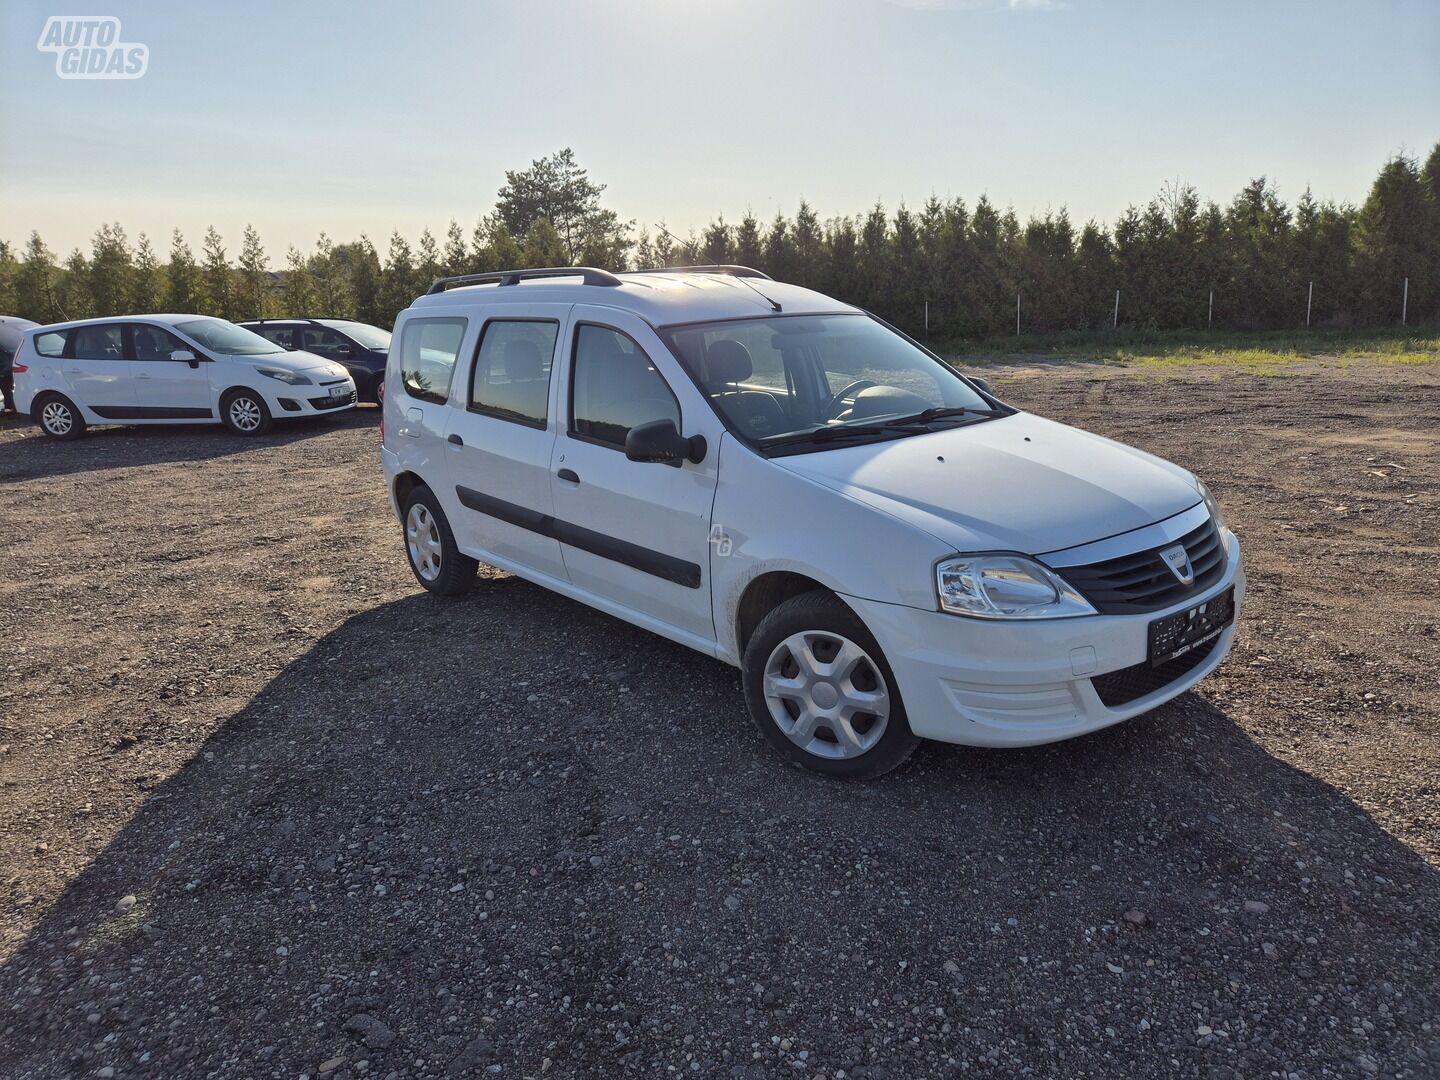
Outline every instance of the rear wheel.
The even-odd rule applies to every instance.
[[[404,507],[403,528],[407,554],[411,568],[420,584],[428,591],[437,595],[454,596],[467,592],[473,583],[478,567],[478,562],[460,552],[451,529],[435,495],[428,487],[419,486],[410,493]]]
[[[85,434],[87,426],[78,409],[67,399],[60,394],[50,393],[39,396],[33,405],[32,416],[47,436],[61,440],[77,439]]]
[[[876,641],[853,611],[831,593],[816,591],[784,600],[763,619],[746,646],[742,669],[747,708],[763,735],[785,758],[808,769],[834,776],[868,779],[882,775],[906,761],[918,741],[911,732],[894,676]]]
[[[272,420],[271,414],[262,396],[256,391],[242,388],[230,391],[222,398],[221,409],[222,420],[231,431],[242,436],[250,436],[262,434],[271,426]]]

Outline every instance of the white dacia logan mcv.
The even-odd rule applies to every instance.
[[[766,738],[788,759],[827,774],[872,777],[901,764],[920,737],[995,748],[1040,744],[1091,732],[1152,709],[1193,685],[1220,664],[1230,646],[1245,586],[1239,545],[1205,487],[1192,473],[1149,454],[1015,409],[895,329],[857,308],[743,267],[715,266],[619,274],[588,268],[528,270],[442,279],[398,317],[385,378],[382,458],[413,572],[426,590],[447,596],[467,589],[481,560],[741,668],[747,708]]]

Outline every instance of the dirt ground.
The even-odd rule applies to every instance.
[[[1214,677],[1150,716],[1072,743],[1021,752],[925,746],[908,767],[871,785],[830,782],[781,766],[748,723],[734,670],[495,571],[456,603],[426,597],[411,579],[382,489],[374,409],[242,441],[218,429],[104,429],[62,445],[8,419],[0,439],[0,1077],[801,1077],[1440,1077],[1440,367],[1314,361],[1266,377],[1215,370],[1018,363],[984,371],[1014,404],[1151,450],[1195,470],[1211,484],[1243,542],[1251,589],[1234,653]]]

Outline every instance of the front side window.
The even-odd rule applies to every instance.
[[[34,338],[35,349],[38,355],[51,358],[57,358],[63,355],[66,343],[67,331],[39,333]]]
[[[253,328],[256,332],[266,339],[286,350],[292,349],[294,329],[289,326],[276,326],[263,324]]]
[[[170,360],[173,352],[181,350],[193,352],[190,346],[166,330],[151,325],[141,324],[133,324],[131,328],[134,353],[135,359],[145,361]]]
[[[467,324],[464,318],[416,318],[407,322],[403,331],[398,364],[405,393],[412,397],[441,404],[448,399],[450,382]]]
[[[544,320],[490,320],[485,326],[473,371],[470,399],[471,409],[542,427],[547,423],[551,371],[558,332],[558,322]]]
[[[175,328],[193,339],[206,349],[218,354],[240,356],[277,354],[283,351],[277,345],[252,331],[220,319],[206,318],[177,323]]]
[[[583,324],[577,329],[572,376],[572,434],[591,440],[623,449],[630,428],[651,421],[669,419],[680,429],[681,419],[678,402],[669,386],[641,347],[629,336],[606,327]]]
[[[392,337],[391,333],[382,329],[368,324],[353,322],[346,322],[340,325],[343,332],[366,349],[385,351],[390,347]]]
[[[890,438],[930,431],[934,425],[970,422],[1008,414],[994,407],[953,370],[893,330],[864,314],[764,317],[681,327],[662,332],[669,346],[733,431],[760,449],[784,445],[807,450],[849,443],[860,437]]]
[[[74,354],[76,359],[99,360],[124,360],[123,331],[119,323],[106,325],[77,327]]]
[[[333,330],[323,327],[314,327],[306,326],[299,331],[300,339],[299,349],[337,360],[350,354],[349,342],[340,334]]]

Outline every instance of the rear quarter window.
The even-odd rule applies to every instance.
[[[60,331],[43,333],[35,335],[34,340],[35,351],[39,356],[57,358],[63,355],[66,343],[67,332]]]
[[[412,318],[406,323],[402,334],[398,363],[402,384],[407,396],[444,405],[448,399],[450,383],[467,326],[465,318]]]

